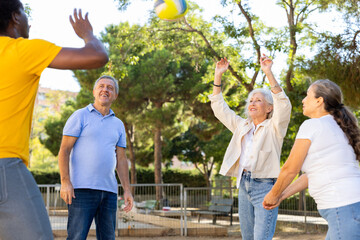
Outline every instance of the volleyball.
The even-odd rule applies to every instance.
[[[186,15],[188,8],[188,6],[186,0],[155,0],[154,6],[155,12],[160,19],[168,21],[174,21],[178,20]]]

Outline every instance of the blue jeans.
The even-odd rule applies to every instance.
[[[341,207],[336,208],[324,209],[320,209],[318,210],[320,214],[328,223],[328,231],[326,236],[326,240],[356,240],[360,239],[360,202],[355,203]]]
[[[86,240],[93,219],[95,218],[96,230],[96,235],[98,240],[108,240],[115,239],[116,216],[117,202],[117,194],[111,192],[89,189],[75,189],[75,198],[72,199],[72,204],[68,205],[68,222],[67,227],[68,235],[67,240]]]
[[[0,239],[7,240],[48,240],[53,239],[53,236],[49,219],[40,191],[33,177],[26,167],[21,159],[17,158],[0,158]]]
[[[240,183],[239,192],[239,218],[242,237],[243,240],[272,240],[275,230],[278,212],[278,208],[267,210],[263,208],[262,203],[265,196],[271,189],[277,180],[273,178],[251,178],[251,172],[247,171],[243,173]]]

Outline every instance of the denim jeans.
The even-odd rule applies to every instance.
[[[53,236],[49,219],[40,191],[33,177],[26,167],[22,160],[18,158],[0,158],[0,239],[5,240],[49,240],[53,239]]]
[[[115,239],[116,216],[117,200],[117,194],[111,192],[89,189],[75,189],[75,198],[72,199],[72,204],[68,205],[68,222],[67,227],[68,235],[67,240],[86,240],[93,219],[95,218],[96,230],[96,235],[98,240],[108,240]]]
[[[267,210],[263,208],[262,203],[265,196],[271,189],[277,180],[273,178],[251,178],[251,172],[247,171],[243,173],[240,183],[239,192],[239,218],[242,237],[243,240],[272,240],[275,230],[278,212],[278,208]]]
[[[336,208],[324,209],[320,209],[318,210],[320,214],[328,223],[328,231],[326,236],[326,240],[356,240],[360,239],[360,202],[355,203],[341,207]]]

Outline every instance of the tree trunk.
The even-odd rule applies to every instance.
[[[206,170],[206,168],[204,168],[204,173],[203,175],[206,182],[206,187],[210,189],[209,190],[207,193],[208,193],[207,196],[207,201],[209,202],[211,201],[211,197],[212,189],[211,190],[212,185],[211,187],[210,176],[209,171]]]
[[[154,137],[154,163],[155,183],[157,184],[161,184],[162,182],[162,173],[161,168],[162,168],[161,164],[162,160],[162,148],[161,133],[161,129],[160,127],[156,127]],[[157,186],[156,189],[156,199],[160,204],[160,202],[162,198],[162,188],[159,186]]]
[[[295,32],[293,33],[291,33],[290,48],[289,57],[288,56],[289,62],[289,68],[286,74],[286,82],[287,90],[289,91],[293,91],[293,87],[291,81],[293,77],[294,67],[295,67],[294,65],[297,49],[296,37]],[[296,26],[292,26],[293,29]]]
[[[297,24],[295,20],[295,8],[293,4],[289,5],[289,10],[287,16],[290,36],[290,49],[288,59],[289,69],[287,70],[286,77],[286,82],[287,90],[289,91],[293,91],[293,87],[291,83],[291,79],[293,78],[294,65],[297,49],[296,30]]]
[[[134,151],[134,126],[125,122],[124,123],[124,124],[128,141],[128,149],[130,157],[131,167],[131,171],[130,169],[131,175],[130,183],[132,184],[136,184],[137,183],[136,168],[136,159]],[[133,196],[135,195],[135,187],[131,187],[131,191]]]

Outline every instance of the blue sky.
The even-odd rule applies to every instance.
[[[83,41],[76,36],[69,22],[69,15],[72,14],[74,8],[81,8],[84,12],[89,12],[89,18],[94,30],[95,35],[99,36],[108,24],[116,24],[127,21],[133,24],[141,24],[145,22],[149,16],[149,12],[153,7],[153,1],[134,0],[126,12],[120,12],[117,8],[117,3],[113,0],[92,1],[86,0],[21,0],[25,5],[27,2],[32,10],[31,14],[30,23],[31,27],[30,32],[30,39],[39,38],[47,40],[64,47],[79,47],[83,46]],[[46,69],[43,73],[40,82],[41,86],[56,89],[74,91],[79,91],[80,88],[71,71],[67,70],[62,70]],[[256,0],[253,4],[253,11],[268,25],[276,27],[286,25],[286,17],[285,12],[274,4],[275,0]],[[203,17],[209,21],[215,14],[219,14],[220,6],[220,0],[195,0],[204,10]],[[324,27],[333,25],[333,23],[327,24],[330,18],[324,19],[323,17],[318,19],[319,25]]]

